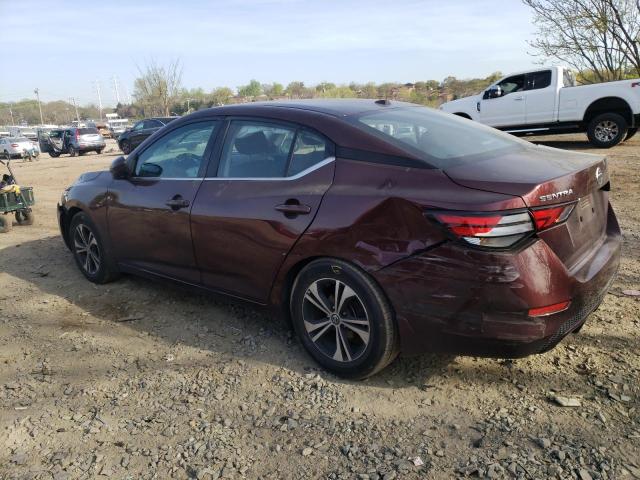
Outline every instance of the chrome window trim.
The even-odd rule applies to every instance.
[[[238,181],[287,181],[296,180],[303,177],[316,170],[335,161],[335,156],[331,156],[304,170],[293,176],[287,177],[190,177],[186,178],[168,177],[131,177],[132,180],[147,181],[152,182],[165,180],[178,181],[200,181],[204,180],[211,181],[225,181],[229,180]]]
[[[296,180],[303,177],[316,170],[335,161],[335,156],[330,156],[293,176],[285,177],[205,177],[204,180],[207,181],[211,180],[216,181],[226,181],[230,180],[235,181],[287,181]]]

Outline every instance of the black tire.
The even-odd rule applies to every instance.
[[[121,151],[126,155],[128,155],[132,150],[130,142],[124,139],[120,145],[120,147]]]
[[[293,285],[290,300],[291,317],[294,328],[306,350],[324,368],[340,376],[355,379],[362,379],[373,375],[388,365],[398,355],[398,334],[391,307],[380,287],[362,270],[342,260],[327,258],[313,261],[301,270]],[[319,307],[314,299],[315,291],[324,307]],[[335,296],[341,299],[342,308],[336,308]]]
[[[80,212],[72,217],[67,235],[69,236],[69,242],[76,264],[85,277],[93,283],[102,284],[118,279],[119,273],[110,253],[106,248],[99,231],[89,217],[84,212]],[[90,253],[83,254],[82,249],[83,245],[88,245]]]
[[[591,144],[599,148],[610,148],[620,143],[626,136],[628,128],[627,122],[624,117],[616,113],[605,113],[595,116],[589,123],[587,131],[588,138]]]
[[[12,217],[9,215],[0,215],[0,233],[6,233],[12,230]]]
[[[74,148],[71,144],[68,149],[68,153],[69,153],[71,157],[75,157],[78,153],[78,152],[75,147]]]
[[[32,212],[21,210],[23,211],[17,211],[15,215],[16,220],[18,224],[22,226],[26,226],[33,225],[34,221],[34,213]]]
[[[633,128],[629,128],[627,132],[627,134],[624,140],[625,141],[629,140],[631,138],[637,133],[638,129],[639,128],[635,127]]]
[[[5,150],[3,155],[5,159],[9,160],[11,159],[11,155]]]
[[[86,152],[87,151],[79,150],[78,152],[78,156],[83,156]]]
[[[95,151],[97,152],[96,153],[99,155],[102,153],[103,149],[99,149]]]
[[[60,153],[58,152],[49,152],[49,155],[53,158],[58,158],[60,155]]]

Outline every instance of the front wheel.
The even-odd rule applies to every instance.
[[[69,148],[68,150],[71,157],[75,157],[78,153],[77,149],[73,146],[69,146]]]
[[[311,356],[323,367],[342,377],[359,379],[368,377],[378,372],[390,363],[398,353],[398,334],[390,305],[381,289],[365,272],[346,262],[335,259],[320,259],[312,262],[300,272],[293,285],[290,302],[293,325],[302,343]]]
[[[589,123],[587,131],[588,138],[591,144],[599,148],[610,148],[620,143],[624,139],[627,134],[628,125],[624,117],[616,113],[604,113],[593,118]]]
[[[9,232],[12,228],[12,220],[11,216],[7,215],[0,215],[0,233],[5,233]]]
[[[57,158],[61,155],[60,154],[59,152],[55,152],[51,151],[53,152],[49,152],[49,155],[53,158]]]
[[[120,146],[120,147],[122,151],[125,155],[128,155],[131,151],[132,150],[131,145],[129,141],[123,140]]]
[[[97,229],[86,213],[80,212],[73,216],[68,233],[71,247],[77,266],[88,280],[94,283],[101,284],[110,282],[118,277],[118,271],[108,253]]]
[[[104,150],[102,149],[97,149],[96,152],[99,156],[102,152]]]

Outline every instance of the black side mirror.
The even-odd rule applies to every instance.
[[[493,86],[491,86],[487,91],[486,89],[483,99],[489,99],[498,98],[502,96],[503,96],[503,91],[500,86],[496,85]]]
[[[115,159],[111,164],[110,171],[114,179],[125,179],[130,175],[129,167],[124,156],[120,156]]]

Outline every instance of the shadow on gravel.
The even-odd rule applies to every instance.
[[[44,239],[27,242],[0,250],[0,263],[4,272],[33,286],[45,293],[62,298],[101,321],[115,325],[120,324],[145,334],[150,334],[162,340],[169,349],[183,345],[218,354],[217,362],[227,358],[250,359],[295,371],[301,374],[321,371],[306,353],[286,324],[263,310],[204,293],[195,293],[172,283],[157,282],[132,276],[124,276],[118,281],[105,285],[95,285],[87,281],[77,269],[71,255],[59,237],[53,236]],[[500,360],[472,367],[458,368],[453,355],[427,354],[414,357],[401,357],[384,370],[366,381],[368,385],[387,388],[419,387],[430,384],[430,380],[456,372],[473,383],[492,384],[503,380],[508,364]],[[569,342],[582,346],[599,345],[608,349],[614,349],[624,343],[628,345],[631,340],[610,335],[594,337],[582,334],[570,336]],[[80,314],[69,314],[69,308],[59,308],[56,319],[57,327],[64,329],[91,329]],[[544,376],[550,384],[562,384],[566,379],[567,372],[558,372],[558,378],[548,378],[548,373],[529,370],[529,375]],[[19,304],[28,300],[18,294],[13,298],[4,296],[7,301]],[[46,306],[49,315],[56,306]],[[335,378],[336,382],[357,383]]]
[[[531,140],[531,143],[538,145],[544,145],[550,147],[561,149],[570,150],[591,150],[596,148],[589,143],[586,139],[584,141],[556,140],[539,140]]]

